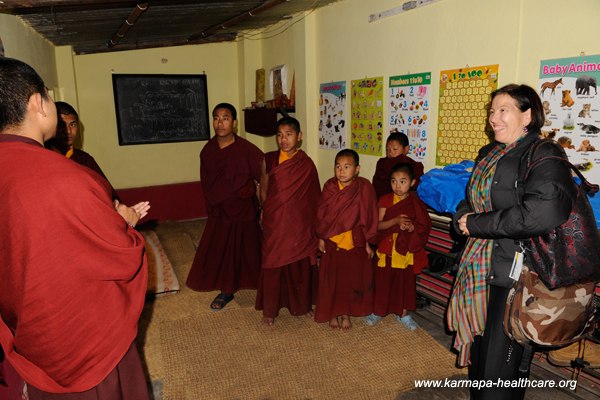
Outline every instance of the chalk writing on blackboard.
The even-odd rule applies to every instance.
[[[119,145],[159,143],[205,140],[210,138],[207,94],[206,75],[113,74],[113,86],[119,138]]]

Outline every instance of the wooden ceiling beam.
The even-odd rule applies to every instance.
[[[107,47],[111,48],[118,44],[119,42],[135,24],[140,17],[148,8],[148,2],[143,3],[138,3],[132,11],[126,20],[124,21],[119,29],[107,43]]]

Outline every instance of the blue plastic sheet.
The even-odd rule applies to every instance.
[[[447,166],[442,169],[433,169],[429,171],[422,176],[418,187],[417,192],[421,200],[434,210],[440,213],[448,213],[453,214],[456,210],[457,205],[465,198],[466,187],[470,178],[474,162],[469,160],[465,160],[457,164],[452,164]]]
[[[447,166],[442,169],[433,169],[429,171],[422,176],[418,187],[417,192],[421,200],[425,202],[430,208],[440,213],[447,213],[452,214],[456,212],[457,205],[465,198],[466,192],[466,187],[470,178],[474,162],[466,160],[458,164],[452,164]],[[600,192],[594,195],[588,195],[589,200],[593,210],[596,223],[600,230]],[[580,184],[578,177],[574,177],[575,184]]]
[[[592,207],[597,226],[600,230],[600,192],[599,192],[591,196],[589,195],[588,194],[588,198]]]

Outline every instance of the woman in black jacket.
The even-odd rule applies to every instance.
[[[456,332],[455,347],[459,352],[458,366],[469,365],[469,379],[485,382],[482,388],[471,388],[471,397],[477,399],[518,399],[524,397],[525,388],[507,388],[499,382],[514,381],[522,377],[517,374],[524,348],[504,335],[503,318],[506,299],[513,281],[509,274],[516,253],[522,251],[518,240],[547,233],[567,220],[576,198],[576,188],[572,180],[570,171],[561,161],[553,160],[544,162],[529,173],[527,180],[523,184],[523,196],[520,200],[516,185],[522,158],[532,144],[537,141],[545,119],[542,104],[535,90],[528,86],[509,84],[491,93],[491,107],[489,111],[489,122],[494,132],[494,141],[480,149],[467,190],[467,198],[458,207],[453,219],[455,228],[461,233],[469,236],[460,264],[448,310],[448,326]],[[566,156],[559,146],[543,145],[535,152],[534,159],[548,155]]]

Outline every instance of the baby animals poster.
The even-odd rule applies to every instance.
[[[551,138],[563,146],[569,157],[570,161],[578,167],[591,182],[600,184],[600,98],[597,92],[597,83],[600,78],[600,55],[546,60],[541,61],[539,92],[546,116],[542,136]]]
[[[431,72],[425,73],[395,76],[389,77],[389,132],[402,132],[408,136],[410,145],[409,156],[414,159],[423,162],[426,156],[427,151],[429,110],[429,98],[431,79]]]
[[[339,81],[341,82],[324,83],[320,85],[320,92],[319,107],[320,111],[319,134],[319,144],[321,149],[341,149],[346,148],[346,135],[345,122],[346,118],[345,114],[346,110],[346,81]]]
[[[498,76],[498,64],[476,67],[469,67],[444,71],[440,71],[440,90],[436,160],[436,165],[445,165],[458,163],[464,160],[474,160],[480,148],[489,142],[485,131],[487,119],[487,112],[486,107],[489,102],[490,93],[497,88]]]
[[[382,152],[383,110],[383,77],[376,77],[351,81],[351,147],[356,151],[363,154],[381,156]]]

